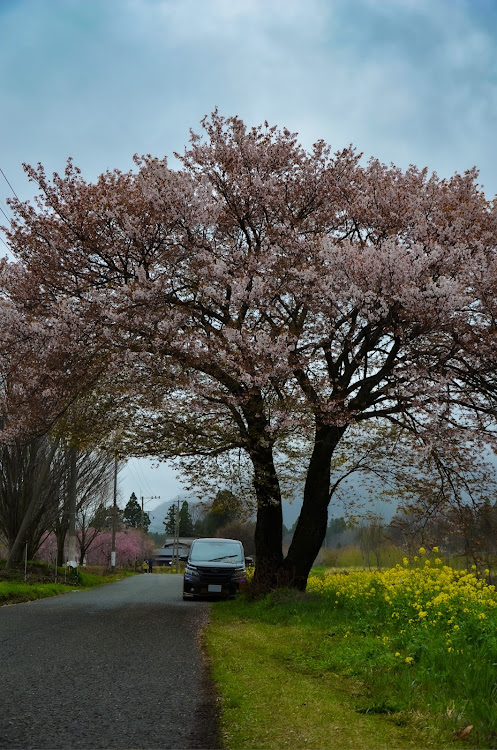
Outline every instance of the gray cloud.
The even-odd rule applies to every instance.
[[[67,156],[73,156],[89,180],[108,168],[131,169],[133,153],[171,154],[185,145],[190,127],[197,129],[200,118],[217,104],[224,114],[238,114],[251,124],[267,120],[299,132],[305,146],[322,137],[338,149],[352,141],[362,152],[405,167],[410,163],[426,165],[444,175],[478,165],[488,194],[497,193],[497,156],[493,147],[497,110],[497,5],[492,0],[243,0],[4,0],[0,1],[0,103],[0,165],[22,198],[33,193],[21,170],[21,162],[44,162],[48,170],[62,170]],[[123,481],[123,498],[138,488],[130,477]],[[0,176],[0,207],[11,191]],[[172,486],[170,477],[158,471],[165,486]]]
[[[306,145],[321,136],[338,148],[352,141],[361,150],[406,167],[411,161],[434,168],[444,174],[479,163],[487,190],[496,193],[495,160],[491,147],[497,106],[496,81],[495,13],[485,3],[390,0],[290,0],[280,1],[233,0],[44,0],[25,0],[4,5],[0,35],[0,63],[5,73],[0,89],[5,115],[0,125],[6,167],[19,173],[19,162],[43,160],[51,168],[62,169],[65,158],[72,154],[90,177],[115,166],[129,168],[133,152],[169,153],[185,144],[189,127],[197,128],[200,118],[217,104],[227,114],[236,113],[253,123],[266,119],[299,131]]]

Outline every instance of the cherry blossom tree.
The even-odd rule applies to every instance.
[[[3,269],[5,301],[18,313],[25,310],[45,331],[48,320],[63,352],[76,357],[79,380],[64,374],[53,388],[57,405],[69,397],[62,386],[99,380],[100,393],[122,394],[134,425],[128,441],[129,450],[163,457],[212,457],[241,449],[250,460],[257,507],[256,542],[257,556],[256,579],[263,590],[278,582],[303,588],[326,531],[332,457],[350,427],[381,419],[423,437],[425,447],[437,440],[438,450],[453,450],[443,428],[449,424],[460,440],[493,441],[496,385],[496,211],[477,187],[475,169],[446,180],[412,166],[405,171],[373,160],[364,165],[352,146],[334,154],[322,140],[306,152],[291,132],[266,125],[248,129],[238,117],[224,118],[216,111],[202,122],[203,135],[193,134],[176,170],[170,169],[165,159],[136,157],[137,172],[108,172],[89,185],[69,160],[65,174],[49,180],[41,166],[25,168],[40,190],[35,204],[10,201],[16,217],[7,235],[17,262]],[[309,456],[302,509],[288,554],[283,560],[281,494],[276,457],[301,441],[307,443]],[[39,381],[44,364],[41,360],[26,383]],[[78,368],[87,361],[88,377]]]
[[[154,550],[153,541],[145,534],[138,529],[129,528],[116,531],[116,564],[120,566],[133,565],[138,560],[142,560],[151,556]],[[78,552],[80,557],[86,558],[86,563],[90,565],[99,565],[110,566],[111,559],[112,539],[111,531],[90,528],[86,542],[86,546],[83,551],[79,545],[81,539],[78,535]],[[48,562],[55,562],[58,551],[56,536],[50,533],[44,539],[37,553],[37,557]]]
[[[120,530],[116,532],[116,565],[120,566],[133,565],[136,560],[148,559],[153,552],[154,546],[152,540],[145,534],[138,529],[129,528],[124,530]],[[96,536],[87,552],[87,564],[92,565],[103,565],[110,566],[111,559],[112,535],[110,531],[104,531]]]

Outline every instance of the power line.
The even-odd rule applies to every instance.
[[[0,211],[5,217],[10,224],[11,219],[10,218],[4,210],[0,204]]]
[[[138,485],[138,490],[140,496],[142,493],[142,486],[141,482],[139,478],[133,470],[131,463],[131,461],[127,461],[126,467],[130,474],[134,482]]]
[[[127,467],[131,475],[133,480],[138,486],[139,494],[140,496],[146,492],[148,492],[153,497],[154,493],[144,474],[144,473],[139,464],[133,456],[127,463]]]
[[[145,486],[145,489],[152,495],[154,494],[152,489],[146,477],[142,468],[135,458],[131,459],[135,462],[137,470],[141,476],[142,478],[142,484],[146,485]]]
[[[133,478],[137,484],[141,496],[143,487],[143,481],[138,473],[138,470],[135,464],[135,460],[133,457],[128,463],[129,469]]]
[[[6,176],[2,169],[0,167],[0,171],[9,187],[16,198],[17,198],[18,201],[19,199],[16,193]]]

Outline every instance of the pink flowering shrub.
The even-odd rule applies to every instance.
[[[136,560],[148,559],[154,552],[154,544],[152,540],[138,529],[126,528],[116,532],[116,566],[132,565]],[[109,566],[111,560],[112,534],[111,530],[104,530],[96,535],[87,553],[85,562],[89,565],[98,565]],[[36,555],[38,559],[55,564],[57,548],[56,536],[52,533],[45,537]],[[79,549],[77,543],[77,553],[79,558]]]

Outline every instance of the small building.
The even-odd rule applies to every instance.
[[[159,566],[165,565],[169,565],[173,562],[174,546],[175,543],[174,538],[166,538],[163,546],[154,550],[154,563]],[[179,537],[178,549],[179,559],[183,561],[187,560],[191,545],[196,537]]]

